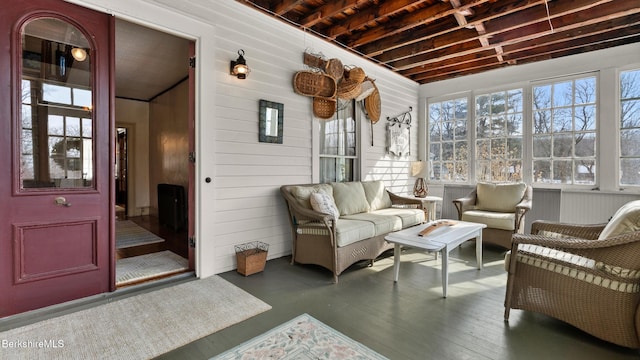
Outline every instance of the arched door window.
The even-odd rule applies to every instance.
[[[94,188],[94,127],[92,111],[93,106],[91,64],[91,50],[90,45],[83,33],[73,25],[57,18],[46,17],[30,20],[22,28],[21,118],[20,185],[21,190],[44,188]]]

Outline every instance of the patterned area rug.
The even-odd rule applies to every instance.
[[[182,272],[188,269],[188,260],[179,256],[171,251],[166,250],[161,252],[152,253],[139,256],[130,257],[117,260],[116,265],[116,286],[122,286],[143,280]]]
[[[161,242],[166,241],[129,220],[123,220],[121,221],[116,221],[116,248],[119,249],[141,245]]]
[[[0,359],[62,359],[66,360],[81,359],[150,359],[268,310],[271,306],[216,275],[204,279],[196,280],[111,302],[106,304],[32,324],[0,333],[0,342],[8,345],[0,350]]]
[[[303,314],[267,332],[215,357],[211,360],[248,359],[329,359],[333,360],[340,359],[359,359],[363,360],[374,359],[388,359],[369,348],[355,341],[321,322],[307,314]]]

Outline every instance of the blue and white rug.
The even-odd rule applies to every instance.
[[[387,358],[354,340],[337,331],[307,314],[303,314],[275,328],[215,357],[211,360],[250,359],[279,359],[283,360],[294,359],[329,359],[333,360],[348,359],[374,360]]]

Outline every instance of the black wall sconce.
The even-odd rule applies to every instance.
[[[230,74],[235,76],[239,79],[245,79],[250,71],[249,67],[247,66],[246,61],[244,57],[244,50],[241,49],[237,51],[239,56],[234,62],[233,59],[230,63]]]

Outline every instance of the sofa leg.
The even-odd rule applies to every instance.
[[[336,284],[338,283],[338,276],[335,272],[333,275],[333,283]]]
[[[508,322],[510,313],[510,307],[505,307],[504,317],[504,321],[507,322]]]

